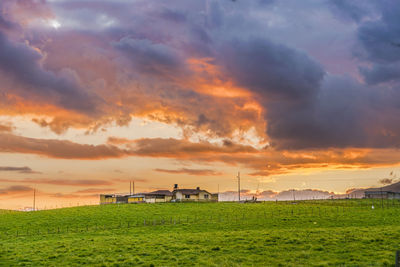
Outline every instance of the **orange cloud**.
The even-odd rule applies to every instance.
[[[40,139],[30,138],[4,133],[0,133],[0,152],[22,153],[35,154],[53,158],[74,159],[95,159],[118,158],[130,155],[128,151],[109,145],[93,145],[79,144],[66,140]]]
[[[10,132],[12,131],[12,127],[8,125],[4,125],[0,124],[0,132]]]
[[[247,89],[236,86],[234,81],[225,75],[223,73],[219,68],[219,65],[213,64],[214,58],[189,58],[187,61],[189,65],[189,69],[193,70],[193,74],[185,81],[191,88],[195,88],[196,91],[218,97],[250,97],[251,94]]]
[[[132,140],[114,137],[110,137],[107,144],[101,145],[94,145],[80,144],[65,140],[52,140],[29,138],[6,133],[0,133],[0,152],[15,153],[24,153],[35,154],[53,158],[95,160],[133,156],[157,158],[165,158],[198,163],[204,163],[219,162],[234,166],[240,165],[246,168],[254,170],[250,175],[259,176],[277,175],[297,171],[303,169],[323,169],[368,168],[376,166],[389,166],[398,164],[399,151],[391,149],[337,149],[323,150],[281,151],[269,147],[260,150],[248,145],[237,144],[227,140],[221,143],[202,142],[194,143],[184,139],[145,138]],[[183,169],[173,171],[190,173],[190,171]]]

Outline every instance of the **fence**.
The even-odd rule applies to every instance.
[[[196,225],[217,226],[223,226],[230,225],[234,226],[253,225],[267,225],[273,221],[290,225],[294,224],[297,220],[302,218],[325,219],[336,219],[340,217],[344,219],[355,220],[351,215],[355,214],[367,216],[374,213],[385,211],[381,215],[386,216],[390,216],[398,213],[399,203],[396,201],[392,202],[388,202],[384,205],[375,207],[377,202],[357,203],[350,204],[342,201],[337,201],[335,206],[335,200],[333,202],[321,204],[322,203],[314,202],[320,205],[313,207],[309,201],[306,206],[301,206],[301,202],[289,203],[285,205],[267,206],[263,211],[249,212],[242,210],[228,213],[222,212],[206,214],[199,214],[184,216],[153,216],[131,219],[121,218],[118,222],[114,222],[99,224],[92,223],[84,224],[57,225],[30,227],[24,227],[13,229],[6,229],[0,230],[0,238],[8,238],[44,235],[65,234],[107,231],[119,229],[126,229],[142,227],[185,225],[192,226]],[[263,205],[263,203],[259,203],[255,205]],[[394,203],[390,206],[388,203]]]

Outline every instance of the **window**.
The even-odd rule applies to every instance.
[[[188,195],[187,193],[185,196],[186,199],[189,199],[190,197],[189,193]]]
[[[204,198],[207,199],[209,198],[209,195],[208,194],[204,194]]]

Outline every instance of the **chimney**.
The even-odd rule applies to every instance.
[[[200,187],[197,187],[196,190],[200,190]]]
[[[178,184],[174,184],[174,190],[178,189]]]

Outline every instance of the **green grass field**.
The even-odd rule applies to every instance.
[[[99,266],[186,266],[190,265],[203,266],[394,266],[394,252],[400,248],[400,203],[390,201],[382,203],[376,199],[374,204],[369,200],[328,200],[324,201],[285,202],[247,203],[182,203],[91,206],[32,212],[0,211],[0,266],[18,265],[77,266],[84,264]]]

